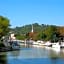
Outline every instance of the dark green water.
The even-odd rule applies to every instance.
[[[52,50],[51,48],[47,48],[43,47],[45,48],[38,47],[28,46],[29,47],[21,46],[21,49],[16,51],[2,52],[0,52],[0,64],[64,64],[64,51],[62,50]]]

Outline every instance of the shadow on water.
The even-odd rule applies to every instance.
[[[64,64],[64,53],[62,49],[58,52],[59,51],[56,51],[50,50],[49,56],[50,62],[52,64]]]
[[[0,64],[7,64],[7,57],[6,53],[2,52],[4,53],[0,52]]]
[[[20,54],[20,51],[18,50],[16,51],[12,51],[10,52],[10,56],[15,57],[17,58]]]
[[[58,52],[59,51],[55,51],[51,50],[49,54],[49,57],[53,59],[61,58],[64,59],[64,51],[62,49]]]

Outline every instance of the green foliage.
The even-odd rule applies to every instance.
[[[33,38],[32,36],[33,40],[42,40],[49,41],[47,40],[54,41],[58,41],[59,37],[58,36],[58,31],[57,30],[58,26],[50,25],[45,25],[43,24],[39,25],[38,23],[34,23],[33,25],[34,31]],[[31,24],[27,25],[26,25],[22,27],[17,27],[12,30],[16,32],[15,33],[19,34],[23,34],[20,36],[20,35],[16,37],[19,39],[25,39],[25,38],[29,39],[30,38],[29,33],[31,32],[32,26]],[[0,31],[1,31],[1,30],[0,29]],[[61,32],[62,34],[62,31]]]
[[[25,35],[17,34],[16,37],[16,39],[23,40],[27,37]]]
[[[26,34],[30,32],[31,32],[32,26],[31,24],[27,25],[21,27],[17,27],[13,29],[13,30],[19,34],[19,33],[22,34]],[[46,25],[42,24],[42,25],[37,24],[39,23],[35,23],[33,24],[34,30],[34,32],[38,32],[41,31],[46,28]]]
[[[38,40],[45,40],[46,36],[42,31],[40,32],[39,32],[37,36]]]
[[[56,26],[47,26],[47,28],[43,30],[41,29],[36,35],[35,33],[34,39],[39,40],[46,40],[44,41],[52,40],[56,41],[57,39],[57,37],[53,35],[56,35]],[[42,31],[41,32],[41,30],[42,30]]]
[[[46,34],[44,33],[43,32],[41,37],[44,42],[46,39]]]
[[[44,32],[46,35],[46,40],[52,40],[54,35],[55,35],[56,29],[56,27],[54,26],[48,26]]]
[[[9,20],[6,18],[2,16],[0,16],[0,38],[8,33],[10,24],[9,25]]]

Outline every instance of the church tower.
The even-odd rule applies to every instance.
[[[32,23],[32,28],[31,32],[33,33],[34,32],[33,28],[33,24]]]

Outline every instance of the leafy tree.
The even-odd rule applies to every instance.
[[[41,31],[42,32],[38,32],[37,37],[38,40],[45,40],[46,37],[44,33]]]
[[[8,33],[10,24],[9,23],[9,19],[5,18],[7,17],[0,16],[0,39],[3,35],[4,36]]]
[[[46,36],[46,40],[52,40],[54,35],[55,35],[56,30],[56,26],[54,26],[50,25],[52,26],[48,26],[44,32]]]

